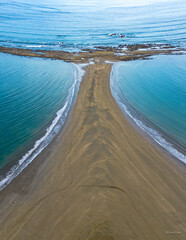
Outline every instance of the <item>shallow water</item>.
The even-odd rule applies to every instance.
[[[126,113],[135,120],[138,125],[150,135],[160,144],[166,146],[170,152],[181,160],[186,161],[186,157],[181,155],[177,152],[173,152],[173,147],[177,146],[184,150],[186,146],[186,82],[185,78],[186,74],[186,55],[170,55],[168,56],[157,56],[149,60],[141,60],[119,63],[115,65],[115,72],[112,77],[111,84],[112,91],[122,109]]]
[[[39,151],[47,145],[58,131],[63,123],[75,93],[75,81],[77,81],[75,74],[77,70],[75,65],[61,61],[37,58],[20,57],[0,53],[0,122],[0,175],[1,175],[15,165],[20,165],[26,161],[28,161],[31,156],[37,153],[37,148],[41,148]]]
[[[0,0],[0,45],[8,46],[32,48],[77,50],[82,47],[90,47],[101,45],[117,46],[121,44],[148,43],[170,43],[185,46],[186,32],[186,0],[143,0],[139,1],[117,0],[90,1],[71,0],[67,1],[61,0],[45,0],[41,1],[33,0]],[[116,36],[108,36],[109,32],[119,34]],[[121,33],[126,36],[120,39],[119,35]]]

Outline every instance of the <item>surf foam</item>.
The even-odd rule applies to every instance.
[[[186,164],[186,156],[182,153],[177,150],[174,146],[163,137],[161,133],[154,129],[146,125],[145,122],[142,121],[132,114],[129,108],[129,107],[126,106],[122,100],[119,93],[121,90],[119,89],[118,78],[118,70],[120,66],[121,63],[115,63],[112,67],[110,79],[110,84],[111,92],[113,96],[118,104],[123,113],[133,120],[137,125],[139,127],[144,131],[157,143],[172,155],[181,161]]]
[[[16,165],[14,165],[8,173],[0,179],[0,191],[4,188],[17,176],[34,160],[36,156],[38,156],[59,132],[63,125],[71,107],[74,101],[77,94],[79,88],[79,84],[84,74],[83,70],[77,65],[73,63],[72,63],[74,67],[74,82],[70,89],[69,90],[68,96],[62,108],[57,112],[55,117],[51,124],[46,130],[46,131],[45,135],[40,138],[40,139],[36,141],[32,149],[31,149],[20,159]]]

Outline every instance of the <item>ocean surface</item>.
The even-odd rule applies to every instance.
[[[63,49],[71,51],[75,51],[81,48],[90,48],[101,45],[108,46],[117,46],[121,44],[150,43],[168,43],[181,46],[185,46],[186,34],[186,0],[104,0],[100,1],[96,0],[44,0],[40,1],[36,0],[0,0],[0,45],[15,47],[49,49]],[[110,33],[116,33],[118,36],[109,36]],[[119,34],[126,35],[120,39]]]
[[[186,0],[180,0],[93,0],[41,0],[0,0],[0,46],[36,49],[49,49],[72,51],[77,51],[98,46],[116,46],[130,44],[160,43],[183,47],[185,50],[186,44]],[[82,72],[76,65],[60,61],[14,56],[0,53],[0,189],[7,184],[41,152],[59,131],[63,123],[76,95]],[[115,87],[111,86],[113,93],[121,108],[135,119],[136,123],[147,132],[161,145],[182,161],[186,160],[183,151],[186,145],[185,118],[186,120],[185,92],[186,60],[185,56],[159,56],[151,60],[126,62],[114,65],[111,82]],[[116,36],[108,35],[115,32]]]
[[[79,71],[75,65],[70,63],[66,63],[62,61],[37,58],[20,57],[1,53],[0,56],[0,175],[1,179],[0,184],[0,188],[7,180],[16,175],[48,144],[59,131],[64,122],[66,115],[69,110],[77,91],[80,75]],[[6,172],[6,178],[4,175]]]
[[[177,158],[186,163],[186,82],[186,55],[173,55],[163,56],[160,55],[148,60],[138,60],[126,62],[121,62],[114,65],[111,78],[111,90],[119,105],[123,112],[132,118],[138,126],[148,133],[155,141]]]

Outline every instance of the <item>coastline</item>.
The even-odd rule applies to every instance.
[[[71,109],[76,98],[79,86],[80,83],[83,76],[83,71],[77,64],[71,63],[73,65],[74,71],[74,83],[69,90],[69,93],[63,106],[57,111],[55,116],[50,124],[45,131],[44,135],[41,135],[39,139],[36,140],[34,144],[30,146],[30,149],[23,153],[14,163],[10,165],[11,167],[7,168],[6,165],[4,169],[8,169],[8,171],[1,171],[0,180],[0,191],[4,188],[30,164],[48,145],[59,132],[63,126],[66,119]]]
[[[99,58],[107,63],[116,63],[119,61],[128,61],[140,59],[148,59],[153,56],[164,54],[162,55],[175,54],[184,54],[184,49],[167,44],[136,44],[132,45],[121,45],[117,47],[98,47],[94,50],[90,49],[85,49],[81,52],[70,52],[50,50],[36,50],[17,48],[12,48],[4,47],[0,46],[0,52],[19,56],[28,57],[44,58],[45,59],[57,59],[72,63],[75,67],[78,72],[79,72],[75,78],[77,83],[75,85],[79,84],[81,78],[83,77],[84,71],[82,68],[88,65],[94,63],[93,59]],[[17,164],[12,165],[7,172],[7,170],[1,174],[0,185],[0,191],[10,183],[24,168],[28,166],[43,149],[51,142],[54,137],[60,130],[64,123],[66,116],[70,110],[69,108],[69,104],[66,105],[56,113],[56,117],[51,124],[46,130],[46,134],[36,141],[34,146],[28,151],[22,155]],[[153,144],[154,144],[162,150],[164,151],[165,148],[160,145],[162,144],[157,142],[151,135],[147,134],[147,139]],[[138,130],[138,125],[136,121],[130,116],[128,120],[132,123],[134,127]],[[166,149],[167,153],[170,157],[174,157],[177,161],[178,158],[172,154]],[[139,132],[144,136],[145,131],[144,129]],[[60,127],[57,126],[61,120],[63,121]],[[52,133],[55,132],[55,128],[59,128],[55,134]],[[46,144],[45,143],[50,136],[52,136]],[[73,103],[71,103],[70,107],[72,107]],[[61,111],[63,112],[60,118]],[[66,114],[66,107],[68,110]],[[79,88],[76,85],[75,88]],[[78,90],[76,89],[76,95]],[[76,96],[72,96],[73,99]],[[113,96],[115,94],[112,92]],[[45,145],[43,147],[40,145]],[[119,106],[121,107],[118,101]],[[125,114],[125,111],[122,112]]]
[[[171,239],[173,233],[180,239],[184,239],[186,233],[184,221],[186,212],[184,202],[186,198],[185,188],[185,168],[154,147],[133,128],[119,108],[110,91],[110,78],[111,64],[104,63],[105,57],[95,58],[95,63],[87,66],[85,77],[81,83],[77,98],[70,114],[61,132],[49,146],[10,184],[0,193],[0,207],[1,211],[0,230],[0,238],[5,239],[53,239],[53,235],[57,239],[118,239],[129,238],[146,239]]]
[[[34,50],[23,48],[13,48],[0,46],[0,52],[14,55],[31,57],[35,57],[55,59],[63,60],[67,62],[82,63],[88,63],[92,59],[101,57],[107,61],[111,61],[115,62],[122,61],[127,61],[139,59],[146,59],[151,56],[163,54],[163,55],[170,54],[185,54],[185,49],[180,47],[176,47],[169,44],[140,44],[128,45],[124,44],[126,45],[121,45],[117,47],[98,47],[93,50],[88,48],[82,51],[78,52],[72,52],[52,50],[40,50],[38,49]]]
[[[123,113],[134,127],[153,144],[160,148],[162,150],[166,152],[171,157],[180,161],[184,164],[186,164],[186,156],[185,149],[184,145],[175,140],[173,137],[169,137],[167,133],[163,132],[159,127],[154,124],[143,115],[136,110],[121,91],[117,85],[116,82],[118,82],[118,69],[120,65],[120,62],[112,66],[112,68],[110,82],[111,91],[118,105]]]

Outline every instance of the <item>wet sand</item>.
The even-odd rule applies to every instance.
[[[181,54],[185,53],[185,49],[167,44],[135,44],[133,45],[121,45],[117,47],[105,47],[103,46],[95,47],[95,49],[83,49],[83,51],[77,52],[68,52],[61,50],[60,51],[54,50],[37,50],[17,48],[12,48],[0,46],[0,52],[5,53],[21,56],[37,57],[63,60],[69,62],[82,63],[89,62],[90,59],[99,58],[99,57],[103,58],[108,61],[125,61],[139,59],[145,59],[148,57],[155,55],[164,54],[162,55],[169,54]]]
[[[75,103],[63,129],[53,142],[10,184],[0,193],[0,239],[13,240],[80,240],[84,239],[95,240],[116,240],[133,239],[146,240],[169,239],[184,240],[186,235],[186,176],[185,167],[180,163],[172,159],[152,145],[135,130],[124,116],[111,95],[109,83],[110,78],[111,64],[104,63],[102,59],[96,58],[95,63],[86,67],[86,75],[81,83],[79,92]]]

